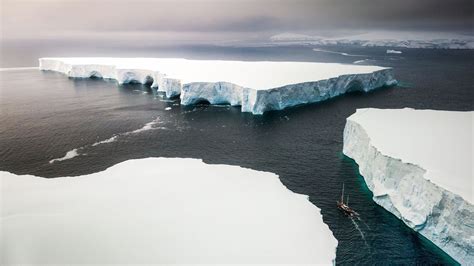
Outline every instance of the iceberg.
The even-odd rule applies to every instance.
[[[53,265],[86,264],[90,265],[121,264],[217,264],[334,264],[338,241],[323,221],[320,209],[310,203],[307,196],[294,193],[287,189],[275,174],[247,169],[236,166],[206,164],[197,159],[167,158],[146,158],[126,161],[113,166],[104,171],[88,175],[47,179],[29,175],[17,175],[7,172],[0,172],[1,198],[0,265],[34,264]]]
[[[402,51],[395,50],[389,49],[385,52],[388,54],[402,54]]]
[[[63,73],[73,78],[84,78],[97,77],[117,80],[119,84],[135,82],[144,84],[148,83],[154,88],[165,93],[168,98],[179,96],[183,105],[191,105],[206,101],[212,104],[228,104],[234,106],[241,106],[241,111],[256,114],[262,114],[267,111],[276,110],[281,110],[288,107],[322,101],[352,91],[368,91],[385,86],[391,86],[396,84],[391,68],[372,66],[347,65],[332,63],[287,62],[254,62],[211,60],[193,60],[170,58],[39,58],[40,70],[49,70]]]
[[[463,112],[404,109],[373,109],[358,109],[356,113],[347,118],[344,134],[343,153],[355,160],[368,187],[373,193],[374,201],[399,218],[408,226],[428,239],[461,264],[471,264],[474,260],[474,234],[473,151],[474,143],[473,138],[474,112]]]

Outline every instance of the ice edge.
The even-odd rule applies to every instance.
[[[161,171],[159,165],[171,165],[169,168],[173,168],[177,165],[182,165],[186,163],[193,167],[197,166],[204,169],[216,169],[224,167],[231,172],[237,171],[248,174],[259,174],[261,178],[254,179],[267,184],[268,191],[262,191],[258,193],[267,193],[273,191],[279,192],[275,195],[283,195],[294,204],[296,203],[303,208],[298,211],[309,210],[313,211],[305,213],[314,217],[316,217],[320,223],[321,228],[320,237],[325,237],[329,240],[326,244],[332,252],[324,255],[331,260],[317,262],[329,265],[335,263],[338,242],[328,225],[323,221],[321,209],[310,202],[307,195],[296,193],[288,189],[281,181],[276,174],[265,171],[258,171],[248,168],[237,166],[218,164],[205,164],[202,159],[182,158],[162,158],[150,157],[141,159],[131,159],[112,166],[102,171],[91,174],[79,176],[66,176],[61,178],[49,179],[31,175],[17,175],[10,173],[0,171],[0,179],[6,182],[12,182],[13,188],[18,189],[23,188],[22,182],[26,180],[31,181],[36,185],[46,185],[50,183],[53,190],[59,186],[65,186],[70,182],[78,183],[88,183],[89,185],[94,183],[109,182],[114,179],[116,186],[128,189],[126,184],[122,177],[124,171],[137,168],[141,169],[145,166],[150,167],[148,171],[152,171],[154,174],[147,174],[151,176]],[[18,214],[7,211],[0,218],[5,221],[11,217],[19,217]],[[21,255],[15,254],[10,257],[5,258],[6,261],[19,259],[24,261],[26,257],[18,257]],[[45,251],[51,251],[56,252],[56,247],[52,246],[44,246]],[[232,177],[228,177],[230,181],[223,181],[222,184],[231,184],[235,181]],[[143,197],[143,194],[132,194],[128,195],[133,199],[134,197]],[[11,205],[19,202],[17,198],[9,201]],[[57,253],[58,257],[54,258],[48,257],[48,260],[53,260],[61,257],[61,253]],[[79,254],[84,251],[79,249],[75,251]],[[41,240],[32,236],[28,236],[34,240]],[[139,182],[138,185],[147,185],[149,184]],[[146,211],[147,214],[153,215],[153,212]],[[146,170],[140,176],[146,176]],[[38,210],[37,208],[34,215],[37,215]],[[117,221],[118,225],[124,221]],[[206,180],[210,178],[203,175]],[[271,259],[271,257],[266,257],[266,260]],[[148,182],[157,178],[151,178]],[[237,187],[241,183],[235,183]],[[35,245],[40,242],[34,241]],[[99,249],[104,247],[99,245]],[[13,192],[7,191],[13,195]],[[124,253],[119,255],[123,257]],[[210,255],[208,258],[213,259]]]
[[[354,160],[358,164],[359,172],[364,179],[368,187],[373,193],[373,200],[401,220],[408,226],[425,237],[461,264],[468,264],[474,260],[474,247],[472,237],[474,233],[474,224],[470,224],[474,219],[474,206],[462,197],[433,183],[425,176],[427,171],[420,166],[384,154],[372,145],[370,138],[361,125],[351,118],[356,114],[354,114],[347,118],[344,130],[343,153]],[[359,114],[370,109],[356,109]]]
[[[152,83],[151,87],[165,93],[168,98],[180,96],[182,105],[192,105],[206,100],[211,104],[228,104],[234,106],[241,106],[241,112],[249,112],[255,115],[260,115],[267,111],[283,109],[294,106],[319,102],[341,95],[348,92],[357,91],[367,92],[378,88],[397,85],[397,81],[393,78],[393,72],[391,68],[385,68],[365,73],[340,75],[332,78],[286,85],[279,87],[262,90],[244,87],[226,81],[214,82],[190,82],[185,84],[178,78],[172,78],[159,71],[150,69],[125,69],[119,68],[114,65],[100,64],[69,64],[58,58],[39,58],[39,69],[60,72],[72,78],[89,78],[93,77],[116,80],[120,84],[135,82],[143,84]]]

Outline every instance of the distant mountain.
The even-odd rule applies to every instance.
[[[392,47],[411,48],[423,48],[446,49],[474,49],[474,36],[448,32],[416,32],[394,31],[374,31],[370,32],[336,37],[324,37],[320,36],[291,33],[284,33],[275,35],[270,38],[270,42],[275,45],[288,44],[301,44],[324,45],[349,45],[372,46]]]
[[[291,33],[282,33],[280,34],[275,35],[271,37],[270,36],[270,40],[274,42],[285,41],[312,41],[320,39],[319,37],[301,34]]]

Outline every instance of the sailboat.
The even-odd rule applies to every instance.
[[[353,216],[358,216],[359,214],[351,208],[349,206],[349,195],[347,198],[347,203],[344,203],[344,182],[343,185],[341,197],[340,201],[337,201],[337,207],[342,211],[348,216],[355,217]]]

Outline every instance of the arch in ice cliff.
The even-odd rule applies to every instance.
[[[198,97],[200,98],[192,99],[188,105],[227,105],[231,106],[232,105],[229,100],[225,99],[212,99],[214,98],[209,99],[204,97]]]
[[[211,105],[210,101],[208,99],[204,98],[198,98],[193,101],[193,105]]]
[[[88,78],[97,79],[102,79],[103,77],[103,75],[98,71],[96,70],[94,70],[90,72],[88,76],[90,77]]]
[[[121,81],[120,83],[124,83],[122,84],[129,83],[142,83],[139,77],[139,75],[137,75],[137,73],[131,71],[127,71],[122,74]]]
[[[348,85],[346,86],[346,90],[344,90],[348,93],[353,92],[364,92],[364,85],[362,81],[358,79],[353,79],[355,80],[350,81]]]
[[[154,79],[151,75],[147,75],[144,80],[143,83],[143,84],[151,86],[153,83],[154,85]]]

